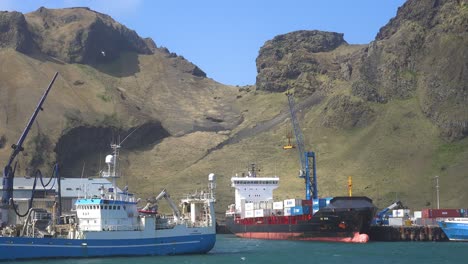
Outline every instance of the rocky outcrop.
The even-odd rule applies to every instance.
[[[30,33],[28,30],[27,23],[23,14],[16,12],[0,11],[0,48],[12,48],[20,52],[26,53],[31,51],[33,47],[33,44]]]
[[[422,111],[440,128],[443,137],[449,140],[459,139],[468,135],[468,59],[468,6],[466,1],[448,0],[433,0],[423,1],[409,0],[399,9],[396,17],[380,30],[375,41],[371,43],[362,58],[361,65],[358,70],[360,75],[353,83],[352,90],[353,94],[370,101],[383,103],[395,99],[403,99],[418,96]]]
[[[342,45],[346,45],[342,34],[330,32],[316,31],[307,31],[303,30],[277,36],[272,40],[266,42],[260,51],[256,61],[258,75],[256,81],[257,89],[275,92],[282,92],[288,89],[296,88],[296,92],[313,93],[315,89],[320,86],[320,81],[316,79],[317,74],[323,74],[329,71],[340,71],[339,65],[330,65],[329,60],[318,54],[331,51]]]
[[[69,63],[83,63],[90,64],[110,61],[118,58],[121,53],[126,52],[135,52],[141,54],[152,54],[155,46],[154,42],[140,38],[135,31],[129,29],[113,20],[110,16],[99,13],[86,8],[49,9],[42,7],[36,11],[25,15],[35,42],[41,52],[60,59]]]

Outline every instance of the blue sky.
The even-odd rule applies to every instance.
[[[406,0],[291,0],[287,1],[271,0],[163,0],[5,0],[0,0],[0,10],[19,11],[26,14],[43,6],[49,8],[84,6],[109,15],[119,22],[134,30],[142,37],[151,37],[157,45],[166,47],[171,51],[183,56],[204,70],[210,78],[225,84],[236,85],[254,84],[256,75],[255,60],[262,45],[277,35],[299,30],[319,30],[343,33],[346,41],[351,44],[366,44],[372,41],[381,27],[396,15],[397,10]]]

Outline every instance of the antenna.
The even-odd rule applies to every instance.
[[[215,201],[216,200],[215,197],[216,180],[216,175],[214,173],[210,173],[208,176],[209,184],[210,196],[212,197],[209,197]]]

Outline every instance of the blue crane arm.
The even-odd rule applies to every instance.
[[[29,120],[17,143],[12,145],[13,149],[8,162],[3,171],[3,185],[2,204],[8,204],[10,199],[12,198],[13,186],[13,181],[15,170],[12,165],[16,157],[23,149],[22,145],[28,134],[40,110],[42,110],[42,106],[50,90],[58,75],[58,72],[56,72],[53,78],[48,87],[42,96],[35,110]]]
[[[289,92],[286,93],[286,94],[288,98],[289,108],[291,116],[291,121],[293,125],[294,132],[295,134],[297,147],[299,152],[301,169],[304,173],[306,170],[306,158],[304,154],[305,153],[304,148],[304,141],[302,133],[298,122],[296,116],[296,109],[293,94]]]
[[[300,128],[299,123],[296,117],[296,109],[294,101],[293,94],[288,91],[286,94],[288,98],[289,109],[291,116],[291,120],[295,134],[297,147],[299,152],[301,171],[300,177],[305,179],[306,199],[310,200],[312,196],[313,199],[318,199],[317,179],[316,174],[316,157],[314,152],[306,152],[304,142],[303,135]],[[310,165],[312,166],[312,171],[313,173],[311,181],[310,170],[311,172]],[[309,164],[309,158],[312,158],[312,164]]]

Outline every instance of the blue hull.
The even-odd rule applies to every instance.
[[[114,240],[102,239],[70,239],[48,238],[7,237],[0,237],[0,260],[26,259],[41,258],[55,258],[74,257],[78,258],[89,257],[131,256],[156,255],[168,255],[185,254],[206,253],[213,248],[216,240],[216,234],[204,235],[145,239]]]
[[[447,236],[451,241],[468,241],[468,224],[464,223],[449,222],[441,221],[437,223],[439,224],[439,225]]]

